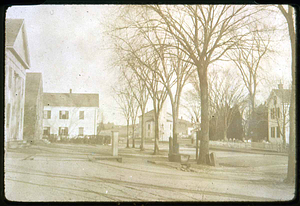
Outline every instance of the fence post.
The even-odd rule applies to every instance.
[[[112,131],[112,155],[114,156],[118,156],[118,131]]]

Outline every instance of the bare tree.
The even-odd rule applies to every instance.
[[[208,83],[207,72],[210,64],[220,59],[227,51],[231,49],[243,39],[248,33],[242,28],[246,25],[251,24],[252,20],[250,17],[255,14],[258,10],[245,9],[246,6],[232,6],[202,5],[168,6],[154,5],[156,6],[146,6],[156,12],[161,18],[157,20],[162,30],[166,31],[170,36],[180,43],[182,51],[189,56],[191,64],[195,65],[200,83],[201,95],[201,127],[202,137],[200,147],[201,154],[198,163],[206,164],[206,157],[209,152],[209,114]]]
[[[158,154],[159,152],[158,142],[159,138],[159,117],[164,103],[167,96],[167,91],[166,89],[160,80],[160,77],[158,72],[163,66],[163,62],[159,55],[160,55],[156,50],[157,48],[150,44],[150,37],[146,38],[149,33],[141,29],[149,26],[147,25],[140,25],[135,15],[142,15],[138,13],[138,9],[127,10],[129,8],[125,8],[126,15],[119,18],[123,20],[121,25],[116,25],[113,27],[113,31],[112,35],[115,42],[115,49],[123,55],[119,55],[122,59],[123,62],[126,62],[126,66],[131,69],[138,78],[143,82],[147,89],[148,93],[152,100],[153,104],[155,127],[155,133],[154,154]],[[130,15],[133,13],[133,17]],[[157,41],[160,38],[156,38]]]
[[[253,113],[255,106],[255,98],[257,91],[257,87],[259,83],[260,79],[259,78],[259,74],[261,69],[260,64],[262,59],[268,51],[268,46],[270,42],[270,38],[268,35],[266,38],[262,36],[262,32],[256,30],[252,33],[250,28],[249,30],[251,33],[248,38],[249,39],[243,41],[243,43],[237,44],[235,46],[236,49],[232,50],[231,51],[228,56],[234,63],[238,69],[240,73],[245,86],[249,92],[249,96],[251,104],[251,108],[250,113]]]
[[[145,65],[145,64],[142,66],[131,63],[131,67],[137,75],[145,84],[148,92],[152,100],[153,104],[154,115],[155,129],[155,137],[154,150],[154,154],[158,154],[159,152],[158,139],[159,141],[159,117],[161,113],[162,108],[167,96],[167,92],[165,87],[159,82],[159,78],[156,72],[152,70],[150,72]],[[156,59],[153,65],[152,63],[153,66],[157,68],[158,66]]]
[[[212,72],[212,77],[210,77],[210,85],[209,83],[210,90],[209,101],[214,114],[218,117],[215,118],[222,118],[221,122],[222,122],[224,130],[223,131],[223,139],[227,141],[227,132],[230,125],[236,112],[237,112],[244,101],[244,93],[243,89],[238,81],[234,78],[232,74],[229,73],[229,70],[222,72]]]
[[[296,53],[296,42],[295,27],[294,12],[292,6],[289,5],[288,8],[284,8],[282,5],[278,5],[278,8],[281,12],[285,18],[287,22],[290,39],[291,47],[292,60],[291,64],[292,84],[291,97],[289,114],[290,122],[290,126],[289,147],[289,158],[288,165],[287,182],[294,182],[295,178],[295,163],[296,165],[295,158],[295,105],[295,86],[296,84],[295,79]]]
[[[127,82],[129,89],[130,87],[131,94],[135,99],[138,104],[138,107],[136,108],[140,108],[142,118],[141,127],[141,140],[140,149],[143,150],[144,150],[145,130],[145,111],[146,107],[149,97],[149,95],[145,84],[142,80],[138,78],[138,76],[129,69],[123,69],[122,72],[123,77],[124,77]]]
[[[133,99],[128,89],[126,88],[122,88],[113,88],[115,94],[114,98],[117,103],[118,104],[122,114],[126,120],[127,125],[127,140],[126,147],[129,148],[129,127],[131,115],[131,105],[133,101]]]
[[[155,61],[157,66],[153,67],[152,62],[148,63],[139,61],[149,70],[154,73],[158,77],[158,81],[164,86],[169,96],[172,108],[173,130],[173,152],[177,154],[179,151],[177,145],[177,123],[181,96],[182,90],[193,71],[194,67],[189,62],[187,55],[180,49],[178,42],[176,47],[170,46],[175,41],[170,41],[165,37],[168,37],[164,34],[159,33],[156,29],[153,29],[149,32],[149,22],[147,25],[138,27],[147,43],[157,58]],[[150,27],[155,28],[155,24]]]
[[[120,45],[117,45],[123,53],[123,59],[126,63],[128,68],[130,68],[147,89],[148,93],[152,100],[153,105],[155,128],[155,135],[154,150],[154,154],[159,154],[159,147],[158,143],[159,137],[159,118],[162,108],[167,96],[167,91],[163,84],[160,82],[159,77],[156,71],[158,70],[161,65],[160,59],[155,55],[153,55],[152,47],[145,47],[141,46],[134,49],[130,43],[126,39],[122,39],[122,42],[125,42],[127,48],[125,47],[120,48]]]
[[[201,106],[200,97],[199,93],[195,90],[193,89],[189,89],[191,90],[186,91],[183,96],[183,103],[181,104],[188,112],[191,119],[191,122],[195,123],[199,123],[200,122],[201,110]]]
[[[132,128],[132,147],[135,148],[135,129],[137,116],[139,108],[139,105],[133,94],[131,93],[132,98],[133,98],[131,102],[130,109],[130,116]]]

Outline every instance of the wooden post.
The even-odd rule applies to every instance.
[[[199,146],[198,148],[199,136],[199,131],[196,131],[196,160],[198,160],[198,150]]]
[[[112,131],[112,155],[114,156],[118,156],[118,131]]]

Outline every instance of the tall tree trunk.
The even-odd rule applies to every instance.
[[[155,140],[154,145],[155,143],[154,148],[154,154],[159,154],[159,149],[158,145],[159,137],[159,116],[156,111],[154,111],[155,115]]]
[[[129,148],[129,135],[128,137],[129,133],[129,120],[127,120],[127,144],[126,148]]]
[[[155,126],[155,130],[154,133],[155,135],[154,140],[155,138],[154,145],[154,155],[159,153],[158,143],[159,133],[159,105],[157,107],[157,101],[154,97],[153,101],[154,117]]]
[[[228,130],[225,126],[224,131],[224,135],[223,133],[224,137],[224,140],[227,141],[228,141],[227,134],[227,130]]]
[[[201,136],[200,145],[199,158],[197,162],[199,164],[207,164],[206,157],[209,153],[209,108],[208,95],[208,91],[207,70],[203,71],[203,68],[197,68],[200,81],[200,88],[201,92],[200,96],[201,100]]]
[[[288,182],[293,182],[295,179],[295,163],[296,165],[295,156],[295,137],[296,139],[295,132],[295,84],[296,86],[295,77],[295,60],[296,56],[295,49],[295,34],[293,29],[293,32],[290,31],[291,42],[292,54],[292,88],[291,93],[290,108],[289,112],[290,120],[290,126],[289,145],[289,154],[288,167],[288,171],[287,178]],[[291,29],[289,25],[289,30],[292,30]]]
[[[172,128],[173,136],[173,153],[179,153],[178,149],[180,148],[177,147],[178,143],[178,132],[177,128],[178,116],[178,109],[176,105],[172,104],[172,110],[173,126],[173,130]]]
[[[294,182],[295,180],[295,168],[296,164],[295,157],[295,137],[296,139],[295,132],[295,88],[296,84],[295,80],[296,52],[296,47],[294,23],[293,17],[292,13],[293,9],[289,4],[288,9],[289,9],[287,21],[289,30],[290,39],[292,54],[292,63],[291,67],[292,79],[292,88],[291,93],[290,108],[289,112],[290,120],[290,125],[289,146],[289,155],[288,166],[287,181],[290,182]]]
[[[255,94],[252,92],[250,92],[250,96],[251,106],[251,111],[252,117],[254,115],[255,105]]]
[[[135,148],[135,132],[134,129],[135,131],[135,126],[133,122],[132,124],[132,148]]]
[[[296,139],[295,132],[295,84],[296,86],[295,77],[296,55],[296,49],[294,21],[293,14],[293,7],[289,5],[288,10],[284,9],[282,5],[278,5],[278,7],[284,16],[287,22],[290,39],[291,49],[291,56],[292,62],[291,66],[292,84],[291,94],[290,101],[290,108],[289,112],[290,122],[289,146],[289,148],[288,169],[286,181],[288,182],[295,183],[295,168],[296,164],[295,157],[295,137]]]
[[[224,113],[224,124],[223,139],[224,141],[228,141],[227,135],[228,125],[226,124],[228,124],[226,115]]]
[[[143,107],[142,112],[142,121],[141,136],[141,141],[140,150],[143,151],[144,149],[144,142],[145,138],[144,140],[145,136],[145,116],[144,118],[145,114],[145,110]]]
[[[283,148],[285,151],[286,145],[286,137],[285,128],[286,130],[285,121],[285,117],[283,121],[283,126],[282,131],[283,129],[282,133],[283,139]]]

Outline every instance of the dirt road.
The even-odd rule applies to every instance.
[[[131,149],[120,148],[119,153],[123,159],[122,163],[112,160],[90,161],[88,156],[101,156],[110,154],[110,146],[51,144],[49,145],[31,146],[31,148],[8,150],[5,155],[5,194],[7,199],[17,201],[115,201],[119,202],[128,201],[248,201],[267,201],[290,200],[294,195],[294,189],[293,185],[287,185],[282,182],[286,174],[287,164],[287,157],[282,156],[225,152],[224,151],[217,153],[221,166],[215,167],[197,165],[192,161],[191,171],[182,171],[180,163],[168,163],[167,158],[167,153],[162,151],[160,155],[152,156],[152,150],[139,151],[139,149]],[[149,163],[156,162],[157,164]]]

